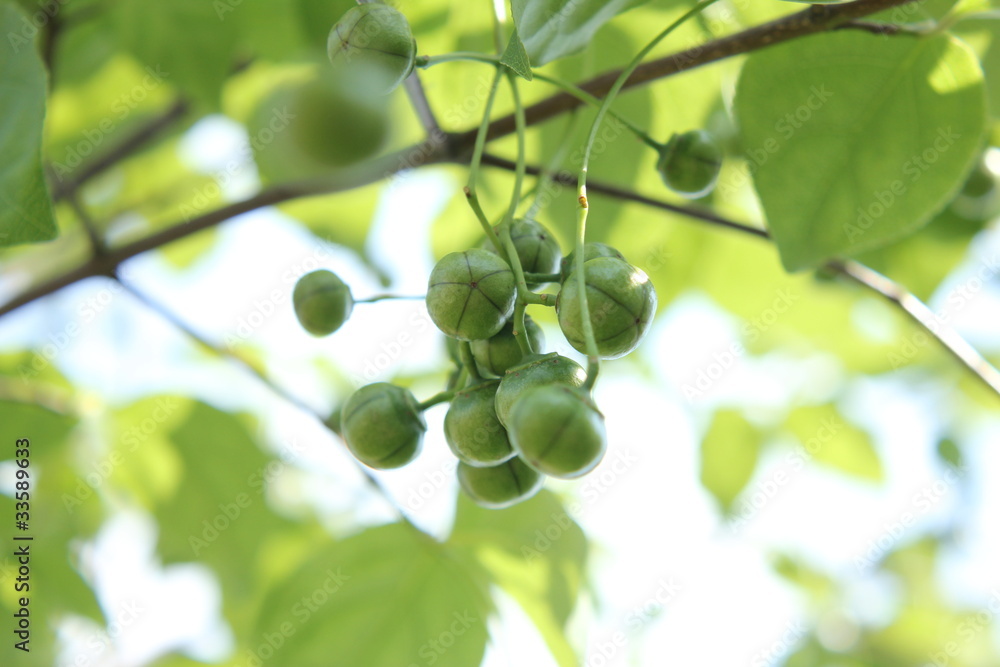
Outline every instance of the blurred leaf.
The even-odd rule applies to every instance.
[[[113,5],[117,31],[122,44],[129,50],[152,72],[173,84],[183,96],[197,100],[211,110],[218,108],[220,88],[234,65],[232,57],[237,37],[237,23],[226,19],[225,8],[231,7],[228,3],[199,0],[172,0],[168,3],[157,0],[120,0]]]
[[[941,438],[937,445],[936,452],[940,460],[957,469],[963,468],[963,460],[962,451],[952,438]]]
[[[617,15],[648,0],[512,0],[512,10],[514,21],[532,63],[542,65],[585,48],[599,28]]]
[[[459,496],[455,525],[447,544],[490,573],[495,582],[517,601],[535,624],[559,664],[569,666],[579,663],[565,632],[565,626],[576,605],[584,575],[587,552],[586,536],[564,507],[551,492],[544,490],[531,499],[506,510],[488,510],[479,507],[463,495]]]
[[[795,408],[789,415],[786,426],[797,438],[807,452],[814,460],[854,476],[873,481],[883,481],[884,473],[881,462],[867,433],[846,421],[837,408],[832,403],[819,406],[804,406]]]
[[[791,271],[815,266],[832,257],[850,255],[887,244],[920,228],[959,191],[979,150],[985,129],[985,92],[977,60],[965,45],[944,35],[918,40],[893,40],[858,32],[838,31],[788,43],[750,55],[738,83],[735,107],[749,155],[755,160],[754,182],[784,264]]]
[[[448,555],[446,548],[404,524],[392,524],[366,530],[351,538],[328,545],[271,590],[262,607],[252,645],[239,648],[240,659],[250,660],[250,654],[269,643],[281,664],[309,667],[407,666],[413,664],[433,664],[443,667],[469,667],[481,663],[487,640],[486,621],[492,609],[487,592],[488,581]]]
[[[700,479],[702,484],[716,499],[727,514],[731,509],[734,501],[752,477],[757,465],[762,443],[762,434],[736,410],[720,410],[714,415],[711,426],[701,442]]]
[[[0,5],[0,31],[7,36],[8,46],[0,51],[0,70],[3,74],[0,98],[0,155],[4,155],[0,173],[0,247],[51,240],[58,234],[48,190],[43,173],[41,159],[42,132],[46,106],[47,77],[33,40],[38,31],[20,11],[7,2]]]

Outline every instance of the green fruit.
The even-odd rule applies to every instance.
[[[657,300],[654,287],[644,272],[622,260],[609,257],[602,257],[585,262],[588,307],[599,356],[610,359],[621,357],[635,349],[648,329],[655,313]],[[570,344],[579,351],[586,353],[578,281],[575,273],[571,273],[563,284],[556,302],[556,308],[561,329]]]
[[[341,433],[353,455],[369,467],[380,469],[398,468],[410,462],[419,454],[426,425],[415,398],[409,390],[388,383],[380,382],[360,387],[344,404],[341,414]]]
[[[524,356],[516,338],[513,334],[513,321],[508,321],[500,332],[488,339],[472,341],[471,346],[473,357],[480,371],[497,376],[503,376],[507,369],[519,363]],[[540,351],[544,346],[544,335],[541,329],[529,316],[525,316],[525,331],[531,346],[531,350]]]
[[[444,432],[446,440],[453,453],[465,464],[476,467],[495,466],[511,458],[514,454],[507,437],[506,431],[497,419],[494,401],[500,380],[492,380],[457,392],[452,400],[444,421]]]
[[[474,467],[460,462],[457,468],[458,480],[463,491],[481,506],[492,509],[500,509],[508,507],[533,496],[541,487],[545,478],[518,458],[515,457],[494,467]]]
[[[389,124],[386,100],[376,90],[377,76],[372,77],[368,67],[369,76],[357,70],[341,76],[325,72],[295,90],[288,108],[291,133],[296,143],[307,156],[325,165],[342,166],[360,161],[378,152],[384,144],[388,135]]]
[[[514,245],[521,265],[524,272],[548,274],[558,271],[561,255],[561,250],[558,243],[552,233],[541,224],[532,220],[524,219],[514,220],[511,226],[511,239]],[[486,239],[483,248],[491,252],[496,252],[491,240]],[[528,283],[528,287],[534,289],[539,287],[544,283]]]
[[[297,282],[293,291],[293,305],[298,321],[304,329],[314,336],[326,336],[339,329],[351,314],[354,303],[350,289],[335,273],[327,270],[317,270],[302,276]]]
[[[507,370],[497,391],[495,406],[499,423],[506,425],[511,408],[518,397],[530,388],[551,384],[559,384],[581,388],[586,379],[586,373],[582,367],[573,360],[555,353],[550,353],[544,355],[534,354],[524,359],[517,365]]]
[[[466,251],[451,253],[440,260],[431,272],[426,302],[430,316],[438,328],[448,335],[463,340],[474,340],[490,338],[501,330],[513,311],[516,295],[514,275],[506,262],[499,257],[482,249],[471,249]]]
[[[557,478],[572,479],[591,471],[600,461],[605,453],[607,440],[603,416],[583,390],[558,384],[532,388],[524,392],[514,403],[509,419],[509,435],[516,454],[537,471]]]
[[[584,245],[584,262],[600,257],[613,257],[625,261],[623,254],[615,248],[609,245],[598,242],[589,242]],[[575,265],[575,251],[573,251],[562,260],[560,268],[561,282],[565,282],[565,280],[574,269]]]
[[[714,188],[721,168],[723,156],[722,151],[715,139],[708,132],[698,129],[679,134],[675,134],[661,150],[657,167],[666,185],[680,195],[690,198],[697,198],[705,196]]]
[[[416,56],[416,44],[410,27],[404,15],[391,6],[379,3],[369,3],[350,8],[332,28],[327,41],[327,54],[334,67],[355,66],[360,63],[376,66],[385,74],[384,92],[389,92],[397,87],[413,70]]]

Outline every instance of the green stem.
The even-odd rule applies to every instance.
[[[469,203],[481,225],[485,233],[501,256],[506,258],[506,254],[502,245],[479,202],[476,190],[476,182],[490,122],[490,116],[502,73],[502,68],[497,64],[495,74],[491,84],[479,130],[477,134],[470,166],[468,183],[464,190]]]
[[[513,332],[522,355],[526,356],[533,353],[530,341],[526,331],[525,320],[525,314],[527,303],[523,300],[519,299],[517,300],[512,318],[514,323]]]
[[[471,344],[467,341],[461,341],[459,345],[459,352],[463,365],[467,371],[469,376],[469,380],[475,383],[481,382],[483,379],[479,372],[471,350]]]
[[[718,0],[703,0],[662,31],[634,57],[622,71],[612,85],[597,112],[584,148],[584,154],[578,178],[578,193],[579,209],[578,214],[574,272],[576,276],[580,302],[581,317],[588,359],[587,379],[584,386],[589,390],[593,388],[600,366],[600,359],[591,321],[587,296],[584,262],[584,247],[589,207],[586,192],[586,181],[590,155],[603,119],[620,90],[645,56],[661,41],[683,23]]]
[[[421,412],[439,404],[451,401],[454,397],[458,390],[451,390],[438,393],[425,401],[418,403],[417,407]]]
[[[535,283],[543,283],[560,282],[562,276],[558,273],[549,274],[543,273],[538,273],[524,272],[525,281]]]
[[[363,304],[374,303],[386,300],[412,300],[425,299],[426,295],[404,295],[380,294],[365,299],[355,300],[354,304]]]

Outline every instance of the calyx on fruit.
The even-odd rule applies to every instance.
[[[550,231],[538,222],[528,219],[516,219],[511,224],[511,239],[516,250],[523,272],[549,274],[557,271],[562,254],[558,242]],[[492,242],[488,238],[482,247],[491,252],[495,252]],[[529,283],[528,287],[532,289],[539,287],[541,283]]]
[[[647,331],[655,314],[657,301],[654,287],[644,272],[622,260],[611,257],[600,257],[588,261],[584,264],[589,314],[599,355],[611,359],[621,357],[635,349]],[[579,351],[586,353],[580,298],[579,283],[575,273],[571,273],[563,283],[556,304],[560,328],[570,344]]]
[[[416,458],[422,446],[423,435],[427,427],[414,396],[408,389],[379,381],[362,387],[348,398],[341,411],[341,433],[349,449],[362,463],[377,469],[389,469],[401,467]]]
[[[463,252],[450,253],[440,260],[430,274],[426,303],[431,318],[438,328],[448,335],[464,341],[489,338],[498,333],[513,312],[516,296],[515,282],[513,273],[505,261],[496,255],[480,249],[471,249]]]
[[[314,336],[326,336],[338,330],[349,317],[353,309],[354,301],[349,287],[333,272],[326,270],[316,270],[301,277],[297,282],[293,291],[293,305],[298,321],[304,329]]]

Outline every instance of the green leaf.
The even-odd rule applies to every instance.
[[[789,271],[814,267],[833,257],[848,256],[883,245],[918,230],[958,192],[978,153],[986,127],[986,102],[981,70],[972,52],[960,42],[945,35],[916,39],[889,39],[865,33],[838,31],[759,51],[748,58],[738,83],[735,106],[757,191],[784,265]]]
[[[762,434],[736,410],[720,410],[715,414],[712,423],[701,443],[700,479],[703,486],[718,500],[724,511],[729,512],[735,500],[752,477],[758,461],[762,443]]]
[[[173,0],[167,3],[156,0],[122,0],[113,5],[117,31],[122,44],[155,75],[172,83],[183,96],[197,100],[213,110],[218,107],[221,88],[233,66],[232,58],[237,36],[237,22],[229,19],[223,9],[229,7],[229,3],[200,0]]]
[[[875,481],[882,481],[884,477],[882,465],[869,436],[866,432],[848,422],[833,404],[818,406],[804,406],[796,408],[789,415],[786,426],[797,438],[803,447],[804,456],[859,478]]]
[[[506,66],[519,76],[529,81],[533,80],[533,74],[531,70],[531,63],[524,46],[520,39],[516,27],[512,33],[505,50],[500,59],[500,63]]]
[[[41,159],[41,148],[46,96],[46,74],[33,40],[38,31],[20,11],[10,4],[0,4],[0,33],[5,34],[8,44],[0,52],[0,154],[3,158],[0,168],[0,246],[5,246],[51,240],[58,234],[50,197],[43,173]]]
[[[511,0],[514,22],[531,62],[539,66],[584,49],[599,28],[617,15],[643,3],[648,0]]]
[[[492,608],[486,591],[489,582],[451,557],[441,545],[403,524],[392,524],[368,530],[322,549],[272,589],[261,608],[252,646],[240,648],[238,658],[246,661],[262,646],[280,647],[280,663],[302,667],[333,667],[433,665],[440,667],[468,667],[482,662],[487,638],[486,622]]]
[[[544,490],[531,499],[506,510],[488,510],[480,508],[462,495],[459,499],[454,529],[447,544],[488,572],[495,581],[518,602],[533,622],[561,666],[578,665],[578,659],[565,633],[565,626],[576,604],[584,575],[587,552],[587,538],[566,509],[552,493]]]

